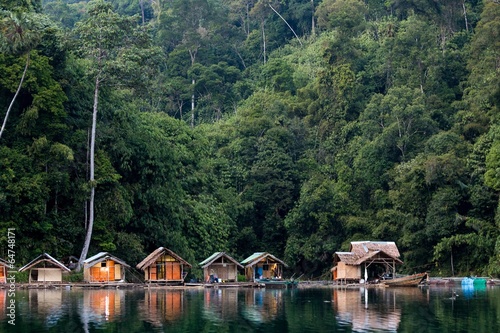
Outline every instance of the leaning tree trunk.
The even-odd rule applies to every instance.
[[[94,174],[95,164],[95,148],[96,126],[97,119],[98,101],[99,87],[100,81],[100,77],[101,76],[97,75],[95,84],[94,99],[93,109],[92,124],[91,136],[90,151],[90,178],[89,180],[91,188],[90,200],[89,209],[89,216],[86,235],[84,245],[78,262],[77,271],[81,270],[83,263],[87,256],[92,236],[93,225],[94,221],[94,209],[95,187],[95,178]]]
[[[20,82],[13,98],[9,106],[5,115],[3,123],[0,132],[0,139],[4,131],[9,114],[20,91],[28,68],[29,67],[30,57],[30,52],[28,52],[27,55],[26,62],[22,76]]]

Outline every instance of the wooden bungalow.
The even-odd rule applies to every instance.
[[[396,264],[403,264],[399,258],[400,254],[395,242],[379,241],[359,241],[351,243],[349,252],[336,252],[334,256],[334,267],[331,269],[333,280],[341,283],[354,282],[362,282],[379,279],[384,274],[390,274],[394,276],[396,272]]]
[[[266,252],[256,252],[241,262],[241,263],[245,268],[245,278],[249,281],[254,281],[257,279],[280,279],[283,274],[283,268],[288,266],[281,260],[270,254]]]
[[[9,269],[10,265],[8,262],[2,259],[0,259],[0,284],[2,284],[6,283],[7,273]]]
[[[233,281],[237,282],[238,278],[238,268],[243,269],[243,266],[234,259],[228,255],[224,252],[216,252],[203,261],[198,264],[203,268],[205,282],[212,282],[215,277],[224,281]]]
[[[120,259],[106,252],[101,252],[87,259],[83,262],[84,282],[125,282],[125,269],[131,267]]]
[[[172,282],[177,283],[177,282],[182,283],[187,273],[184,271],[184,267],[191,267],[191,265],[174,252],[164,247],[160,247],[149,255],[142,261],[136,267],[144,272],[145,281],[150,282],[159,282],[168,283]]]
[[[70,272],[70,270],[63,264],[48,254],[44,253],[39,256],[26,265],[20,268],[18,272],[29,271],[29,283],[42,282],[49,282],[53,283],[62,282],[62,274]]]

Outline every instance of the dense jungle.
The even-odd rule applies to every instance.
[[[161,0],[0,0],[0,245],[0,257],[7,257],[7,229],[15,228],[16,266],[23,265],[45,251],[56,258],[75,256],[81,260],[100,251],[108,251],[134,266],[159,245],[171,249],[194,265],[192,275],[200,274],[195,265],[216,251],[224,251],[240,261],[254,252],[267,251],[287,262],[289,275],[328,279],[335,251],[348,251],[351,240],[395,241],[404,262],[400,272],[430,271],[433,275],[465,275],[500,276],[500,2],[496,0]]]

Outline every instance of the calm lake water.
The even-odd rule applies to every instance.
[[[6,290],[0,290],[0,305],[5,310],[0,315],[0,332],[171,332],[373,332],[500,332],[500,287],[487,287],[472,289],[462,289],[460,285],[451,287],[345,289],[330,288],[282,290],[244,288],[236,289],[231,288],[182,290],[114,290],[110,289],[92,290],[16,290],[15,326],[8,324],[7,307],[10,301]],[[459,295],[453,299],[453,291]]]

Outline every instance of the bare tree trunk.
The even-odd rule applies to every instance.
[[[451,259],[450,258],[451,262],[451,271],[453,278],[454,276],[454,269],[453,254],[453,247],[451,247],[450,255]]]
[[[194,128],[195,110],[195,89],[194,89],[196,81],[193,77],[192,82],[193,92],[191,98],[191,128]],[[194,66],[196,58],[198,48],[194,49],[196,50],[191,50],[190,48],[189,52],[191,60],[191,66]]]
[[[91,188],[90,202],[89,207],[89,217],[86,236],[85,239],[84,246],[82,250],[76,270],[80,271],[87,256],[90,243],[92,237],[92,233],[94,220],[94,209],[95,187],[95,146],[96,128],[98,105],[98,101],[100,78],[99,73],[96,78],[94,95],[94,99],[92,121],[91,139],[90,150],[90,175],[89,180]]]
[[[311,0],[312,15],[312,19],[311,34],[313,37],[315,34],[315,21],[314,16],[315,12],[314,5],[314,0]]]
[[[193,92],[191,98],[191,128],[194,128],[194,118],[195,101],[194,88],[195,84],[195,80],[193,78],[192,80]]]
[[[5,115],[3,123],[0,132],[0,139],[4,131],[9,114],[20,91],[28,68],[29,67],[30,57],[30,52],[28,52],[24,69],[20,82],[13,98],[9,106]]]
[[[250,5],[247,1],[246,8],[246,17],[245,28],[247,37],[247,39],[250,34],[250,29],[249,24],[250,26],[249,20],[250,22],[250,18],[249,11],[250,13],[249,7]]]
[[[140,0],[139,3],[141,11],[142,21],[143,26],[145,24],[145,20],[144,5],[144,0]]]
[[[282,16],[282,15],[271,6],[271,4],[269,4],[269,7],[283,20],[292,32],[297,39],[300,45],[302,46],[302,44],[299,38],[293,29],[290,25]]]
[[[468,25],[467,13],[466,11],[465,0],[462,4],[464,13],[464,17],[465,21],[466,31],[469,32]]]
[[[266,62],[266,42],[265,35],[264,20],[262,20],[261,25],[262,29],[263,43],[263,59],[264,65]]]

